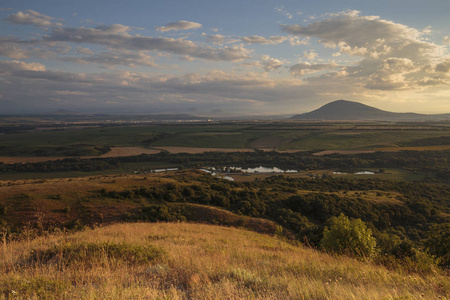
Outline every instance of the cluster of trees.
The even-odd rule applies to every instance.
[[[165,152],[158,154],[144,154],[137,156],[123,157],[67,160],[67,159],[50,162],[40,163],[16,164],[6,164],[0,163],[0,172],[20,172],[64,171],[80,170],[84,171],[101,170],[118,168],[122,163],[133,162],[164,162],[178,165],[184,168],[199,168],[206,165],[213,166],[231,166],[252,167],[261,165],[284,166],[300,170],[325,169],[331,169],[342,170],[368,168],[380,169],[389,168],[397,168],[427,174],[432,178],[444,181],[450,179],[450,151],[406,151],[389,153],[385,152],[367,153],[349,156],[336,154],[325,156],[315,156],[310,152],[286,153],[258,151],[254,152],[244,152],[228,153],[212,152],[200,154],[172,154]],[[101,152],[107,151],[107,147],[93,150]]]
[[[170,210],[167,205],[173,202],[184,202],[211,205],[225,208],[237,214],[274,220],[290,232],[294,233],[297,239],[316,247],[323,247],[327,250],[341,252],[351,252],[356,255],[368,257],[373,256],[375,247],[384,259],[391,257],[398,259],[417,259],[421,253],[418,249],[434,249],[429,252],[441,258],[441,263],[448,266],[448,251],[427,243],[431,236],[435,240],[441,238],[440,244],[448,245],[450,233],[446,239],[437,234],[433,237],[430,233],[440,226],[450,232],[445,225],[449,218],[442,215],[450,213],[450,204],[448,200],[450,193],[450,186],[444,185],[385,181],[368,179],[326,179],[322,180],[300,179],[282,176],[273,176],[264,180],[244,183],[230,182],[203,175],[195,178],[195,183],[187,178],[179,177],[179,182],[153,187],[139,187],[131,190],[115,191],[101,190],[98,196],[123,199],[138,197],[144,198],[150,203],[148,207],[139,213],[138,219],[152,221],[172,221],[184,219],[183,212]],[[402,196],[391,202],[387,201],[372,202],[337,192],[342,190],[353,191],[372,190],[401,192]],[[307,190],[311,192],[296,194],[301,190]]]
[[[60,160],[31,163],[25,163],[5,164],[0,162],[0,172],[6,173],[11,172],[47,172],[70,171],[86,171],[84,172],[109,170],[113,169],[118,168],[120,164],[116,162],[109,162],[102,159],[91,159],[69,158]]]

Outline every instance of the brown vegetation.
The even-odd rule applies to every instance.
[[[332,256],[304,247],[291,245],[280,239],[243,230],[207,225],[180,223],[158,223],[154,224],[137,223],[133,224],[121,224],[70,234],[54,234],[50,236],[7,243],[0,250],[0,299],[217,299],[447,299],[450,295],[450,280],[438,271],[427,275],[410,274],[400,271],[389,271],[382,267],[343,256]]]

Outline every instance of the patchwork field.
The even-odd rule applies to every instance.
[[[194,124],[169,124],[134,126],[104,126],[53,131],[19,132],[0,135],[0,153],[2,157],[19,156],[31,161],[36,157],[44,156],[54,159],[61,157],[85,156],[97,156],[110,157],[154,152],[160,149],[175,153],[181,152],[198,153],[202,151],[250,151],[250,149],[262,149],[268,151],[297,151],[306,150],[361,151],[410,149],[415,150],[441,150],[450,148],[450,127],[438,124],[393,124],[388,126],[383,124],[331,123],[248,122],[231,122],[229,123]]]

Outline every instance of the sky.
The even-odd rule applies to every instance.
[[[310,111],[332,101],[342,99],[359,102],[385,110],[397,112],[450,113],[450,0],[383,0],[373,1],[351,0],[278,0],[233,0],[221,1],[199,0],[106,0],[0,0],[0,114],[48,113],[59,109],[83,113],[134,114],[182,113],[201,115],[255,115],[296,114]]]

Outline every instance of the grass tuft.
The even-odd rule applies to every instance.
[[[83,243],[55,245],[49,249],[41,250],[33,249],[29,258],[29,262],[34,262],[48,264],[53,264],[57,263],[67,266],[73,264],[81,264],[91,266],[95,266],[100,262],[104,261],[113,262],[125,262],[131,264],[143,264],[163,260],[165,253],[162,249],[149,245],[148,246],[124,243],[100,242],[102,243]]]

